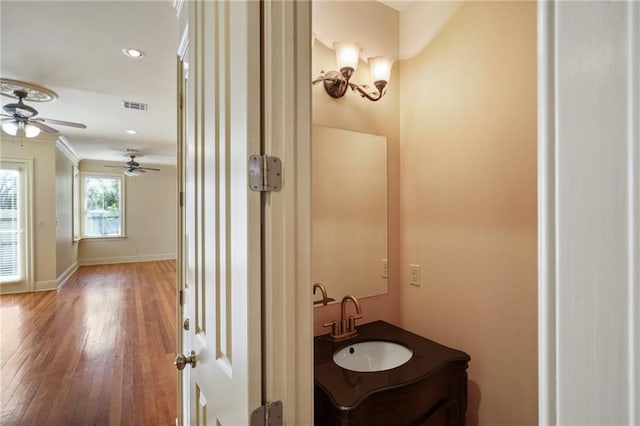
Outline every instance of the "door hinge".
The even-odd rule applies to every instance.
[[[266,404],[254,410],[251,415],[251,426],[283,426],[283,405],[282,401],[274,401]]]
[[[179,304],[182,305],[184,304],[184,290],[180,290],[179,293]]]
[[[181,191],[179,193],[179,207],[184,207],[184,193],[185,192]]]
[[[249,159],[249,186],[252,191],[261,192],[271,192],[269,191],[280,192],[282,185],[282,161],[277,157],[272,157],[264,155],[251,155]]]

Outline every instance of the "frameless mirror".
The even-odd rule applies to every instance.
[[[311,224],[312,252],[311,267],[312,283],[321,283],[326,289],[329,297],[339,300],[346,294],[351,294],[359,298],[387,293],[387,137],[314,125],[312,132],[312,147]],[[314,297],[316,301],[323,299],[318,291]]]

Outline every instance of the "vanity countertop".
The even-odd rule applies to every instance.
[[[355,408],[366,396],[418,382],[435,374],[453,363],[468,363],[470,359],[469,355],[461,351],[444,346],[383,321],[374,321],[357,327],[359,336],[342,342],[331,342],[327,335],[317,336],[314,340],[314,372],[315,384],[324,390],[331,399],[334,405],[341,410],[349,410]],[[344,369],[333,362],[333,354],[342,348],[359,342],[371,340],[382,340],[402,344],[413,351],[413,357],[406,363],[393,369],[379,372],[356,372]]]

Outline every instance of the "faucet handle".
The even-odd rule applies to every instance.
[[[333,321],[323,324],[323,327],[331,327],[331,336],[335,336],[338,334],[337,331],[338,322],[334,320],[335,321]]]
[[[356,314],[348,317],[348,326],[347,331],[350,332],[356,330],[356,320],[364,318],[362,317],[364,316],[360,314]]]

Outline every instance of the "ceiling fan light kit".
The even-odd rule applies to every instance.
[[[40,133],[40,129],[33,125],[29,124],[25,124],[21,122],[8,121],[2,124],[2,130],[6,133],[12,136],[22,136],[23,133],[25,137],[30,138],[37,137]]]

